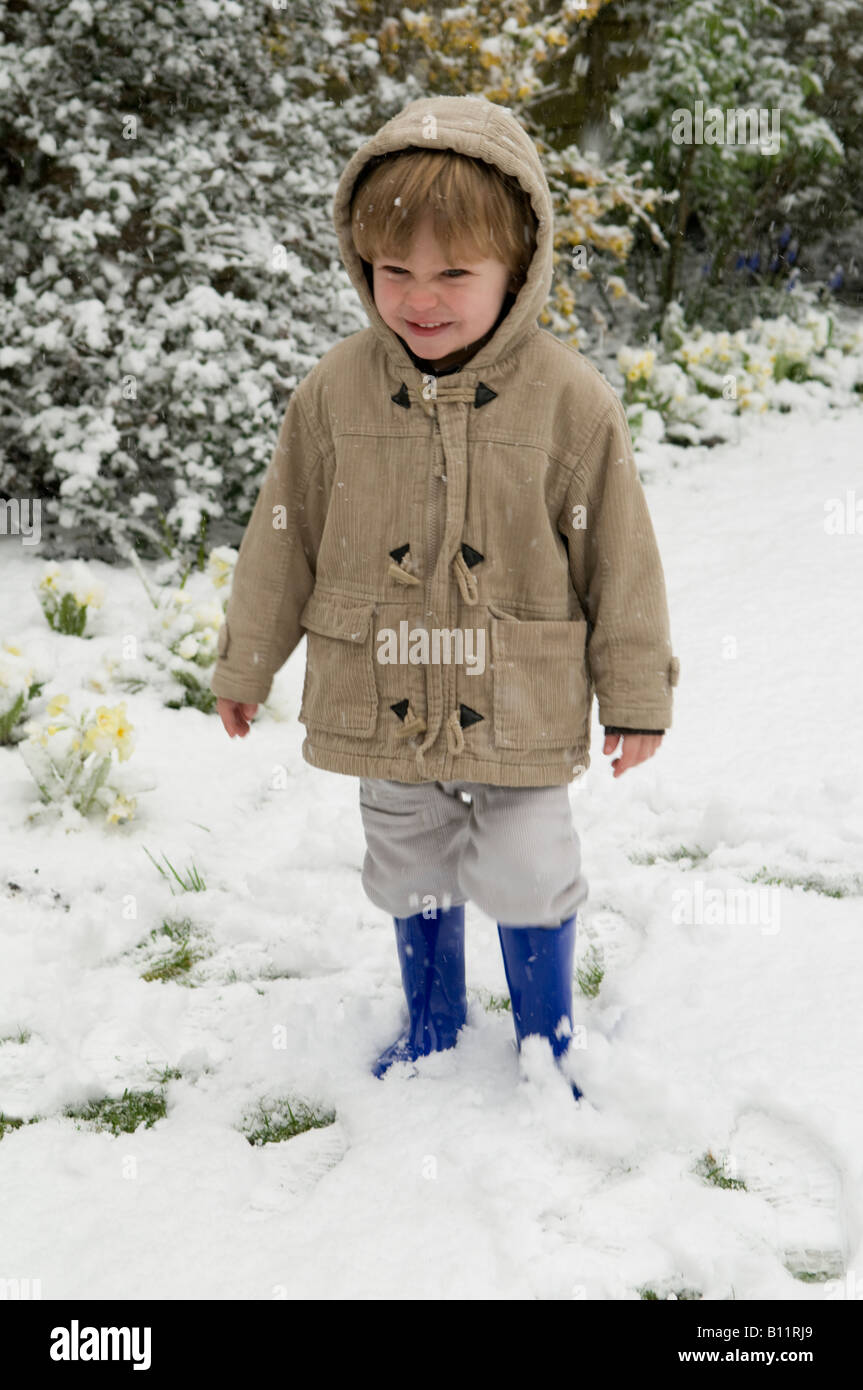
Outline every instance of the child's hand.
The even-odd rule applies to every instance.
[[[254,716],[258,708],[257,703],[242,703],[219,697],[217,703],[217,709],[226,730],[230,737],[237,735],[244,737],[248,733],[250,726],[249,722]]]
[[[651,757],[658,750],[664,734],[640,734],[633,733],[625,735],[613,734],[606,734],[602,752],[607,755],[615,751],[622,736],[623,746],[621,756],[613,761],[613,777],[617,777],[629,769]]]

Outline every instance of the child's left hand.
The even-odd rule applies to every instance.
[[[613,776],[616,778],[630,768],[650,758],[658,750],[664,734],[641,734],[633,733],[624,735],[616,734],[606,734],[603,747],[603,753],[609,755],[615,751],[622,736],[623,744],[621,756],[612,762]]]

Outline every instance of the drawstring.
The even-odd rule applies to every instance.
[[[459,717],[459,710],[453,710],[446,721],[447,735],[447,744],[449,752],[453,754],[460,754],[464,748],[464,739]]]
[[[461,551],[457,551],[452,562],[456,578],[463,600],[468,604],[473,605],[478,602],[478,590],[477,581],[467,564]]]
[[[464,749],[465,743],[458,709],[451,712],[446,722],[446,735],[448,751],[454,755],[460,754]],[[426,722],[414,715],[409,704],[404,727],[398,731],[398,736],[403,737],[411,733],[426,729]],[[424,755],[424,746],[420,745],[416,751],[416,761],[418,773],[422,776],[425,772]]]

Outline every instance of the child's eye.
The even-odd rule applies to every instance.
[[[387,265],[382,265],[381,270],[394,275],[401,275],[409,273],[402,267]],[[461,268],[451,268],[441,273],[446,276],[461,277],[470,273]]]

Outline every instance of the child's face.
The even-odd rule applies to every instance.
[[[448,263],[432,232],[432,220],[429,214],[417,227],[407,260],[384,255],[373,261],[373,283],[375,304],[385,323],[408,344],[418,356],[433,359],[445,356],[478,340],[492,327],[500,311],[507,288],[514,288],[508,266],[495,258]],[[421,324],[442,324],[439,328],[422,330]]]

